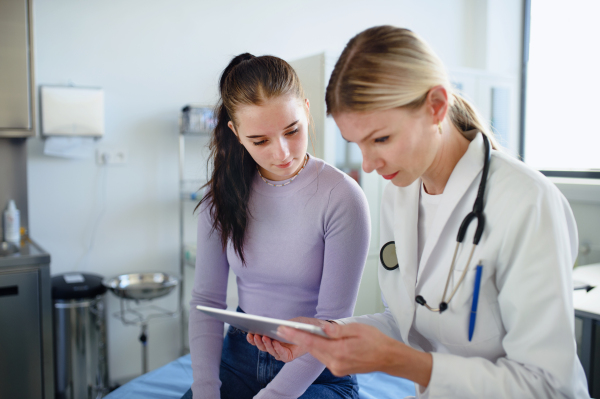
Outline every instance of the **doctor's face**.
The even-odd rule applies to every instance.
[[[301,100],[292,95],[285,95],[266,100],[260,105],[248,105],[240,107],[236,113],[236,127],[229,121],[229,126],[235,133],[242,144],[258,165],[261,175],[267,179],[277,181],[289,179],[303,166],[306,154],[308,135],[308,114],[309,104],[308,100]]]
[[[340,130],[343,137],[348,141],[357,143],[363,155],[362,168],[367,173],[375,171],[398,187],[406,187],[427,172],[433,165],[441,140],[437,127],[432,121],[430,113],[426,112],[426,106],[416,109],[397,108],[383,111],[359,112],[344,112],[332,116]]]

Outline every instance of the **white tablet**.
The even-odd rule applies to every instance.
[[[327,336],[321,327],[308,324],[266,317],[253,315],[239,312],[230,311],[198,305],[197,309],[219,320],[227,323],[236,328],[249,333],[263,335],[282,342],[288,342],[277,335],[277,329],[280,325],[294,328],[311,333],[322,336],[327,338]]]

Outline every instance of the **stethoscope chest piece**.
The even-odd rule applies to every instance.
[[[395,241],[390,241],[383,245],[380,251],[380,260],[382,265],[386,270],[391,271],[396,270],[399,266],[396,252]]]

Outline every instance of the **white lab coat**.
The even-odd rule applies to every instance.
[[[388,183],[382,199],[380,246],[395,240],[399,268],[391,272],[379,266],[379,281],[386,306],[385,313],[342,319],[342,323],[359,322],[373,325],[389,336],[415,348],[432,353],[433,367],[430,382],[426,390],[417,385],[417,398],[589,398],[586,379],[576,352],[571,274],[578,247],[577,231],[573,215],[566,199],[547,178],[507,155],[493,150],[484,200],[485,229],[466,276],[446,312],[440,315],[416,304],[415,296],[421,294],[431,307],[438,307],[449,270],[460,223],[473,207],[483,168],[484,145],[481,134],[477,134],[456,166],[446,186],[420,260],[417,265],[417,231],[420,179],[404,189]],[[476,264],[480,259],[483,269],[475,330],[472,341],[467,340]],[[471,223],[458,255],[449,290],[453,288],[464,268],[471,248],[477,220]]]

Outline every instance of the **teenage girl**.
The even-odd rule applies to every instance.
[[[301,316],[325,320],[352,316],[370,239],[370,221],[366,198],[356,182],[340,171],[307,153],[309,121],[309,106],[296,73],[287,62],[272,56],[255,57],[246,53],[235,57],[223,72],[219,82],[221,100],[217,107],[218,122],[211,139],[211,158],[213,170],[206,195],[199,204],[196,275],[191,304],[189,331],[194,381],[191,390],[183,397],[204,398],[358,398],[355,376],[336,377],[310,354],[293,363],[286,364],[259,350],[248,341],[246,333],[230,326],[223,339],[223,323],[195,310],[196,304],[226,309],[226,290],[229,271],[235,273],[238,287],[240,312],[282,319]]]

